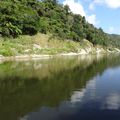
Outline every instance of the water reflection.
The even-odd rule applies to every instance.
[[[120,66],[120,56],[114,56],[113,57],[107,56],[77,56],[75,57],[62,57],[54,58],[49,60],[29,61],[19,62],[21,61],[13,62],[4,62],[0,64],[0,119],[3,120],[63,120],[78,120],[76,119],[86,120],[90,119],[101,120],[107,119],[114,120],[113,118],[117,117],[117,119],[120,119],[119,110],[120,112],[120,82],[119,77],[120,69],[119,64]]]

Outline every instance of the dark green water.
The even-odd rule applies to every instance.
[[[1,62],[0,65],[0,120],[108,120],[106,119],[113,120],[120,120],[120,55],[116,55],[112,56],[112,55],[102,57],[98,56],[89,56],[85,56],[65,57],[61,57],[53,58],[48,60],[26,61],[19,62],[11,61]]]

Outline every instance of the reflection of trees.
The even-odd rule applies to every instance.
[[[73,90],[77,89],[81,90],[80,89],[85,87],[87,82],[88,81],[97,74],[102,73],[106,68],[111,66],[118,65],[120,62],[120,58],[118,57],[114,59],[109,59],[105,57],[99,61],[95,61],[95,59],[89,64],[85,67],[85,63],[81,65],[80,61],[76,59],[68,59],[68,62],[64,62],[64,59],[62,62],[59,68],[59,61],[55,62],[53,66],[49,65],[53,63],[48,64],[47,66],[49,66],[45,71],[46,73],[47,69],[49,69],[48,71],[53,74],[46,75],[46,77],[42,78],[36,74],[36,76],[28,76],[27,72],[23,70],[22,73],[26,72],[24,76],[23,77],[21,73],[16,73],[13,77],[10,73],[9,76],[5,76],[4,74],[0,81],[0,119],[5,120],[7,120],[11,118],[11,120],[16,120],[18,116],[22,116],[33,110],[38,108],[42,106],[57,106],[62,101],[69,100],[70,97],[73,91]],[[61,66],[63,62],[63,68],[62,70]],[[38,72],[41,76],[40,70],[39,71],[35,71]],[[69,69],[65,68],[69,66],[70,66]],[[55,63],[57,67],[56,69],[55,67]],[[74,63],[73,67],[72,63]]]

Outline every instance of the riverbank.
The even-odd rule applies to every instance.
[[[19,36],[19,37],[15,39],[9,38],[0,38],[0,60],[16,60],[21,59],[19,60],[34,59],[43,59],[50,58],[54,56],[68,56],[73,55],[98,54],[104,54],[120,52],[120,50],[116,48],[109,47],[105,47],[98,45],[95,46],[90,42],[89,41],[84,39],[79,42],[77,42],[69,40],[64,40],[56,38],[51,35],[40,34],[40,33],[34,36]]]
[[[21,61],[26,60],[24,61],[29,60],[35,60],[39,59],[37,60],[42,59],[49,59],[54,57],[67,56],[75,56],[86,55],[90,55],[89,53],[84,53],[80,52],[82,53],[76,53],[73,52],[69,53],[62,53],[54,55],[31,55],[33,54],[29,55],[25,55],[13,56],[4,56],[0,55],[0,61],[19,61],[23,60]],[[102,53],[98,52],[100,53],[95,52],[97,53],[93,53],[96,55],[100,54],[99,55],[105,54],[109,54],[113,53],[111,54],[116,53],[120,53],[118,51],[114,52],[116,51],[107,51],[109,52],[104,53],[106,52]],[[92,55],[93,55],[92,53],[91,56]]]

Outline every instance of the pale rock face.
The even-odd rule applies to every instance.
[[[87,54],[86,50],[84,49],[80,49],[82,50],[78,53],[81,54]]]
[[[30,52],[31,49],[27,49],[23,52],[27,53]]]
[[[40,45],[34,44],[33,45],[33,49],[42,49]]]
[[[92,52],[92,48],[88,48],[86,49],[87,53],[88,53]]]

